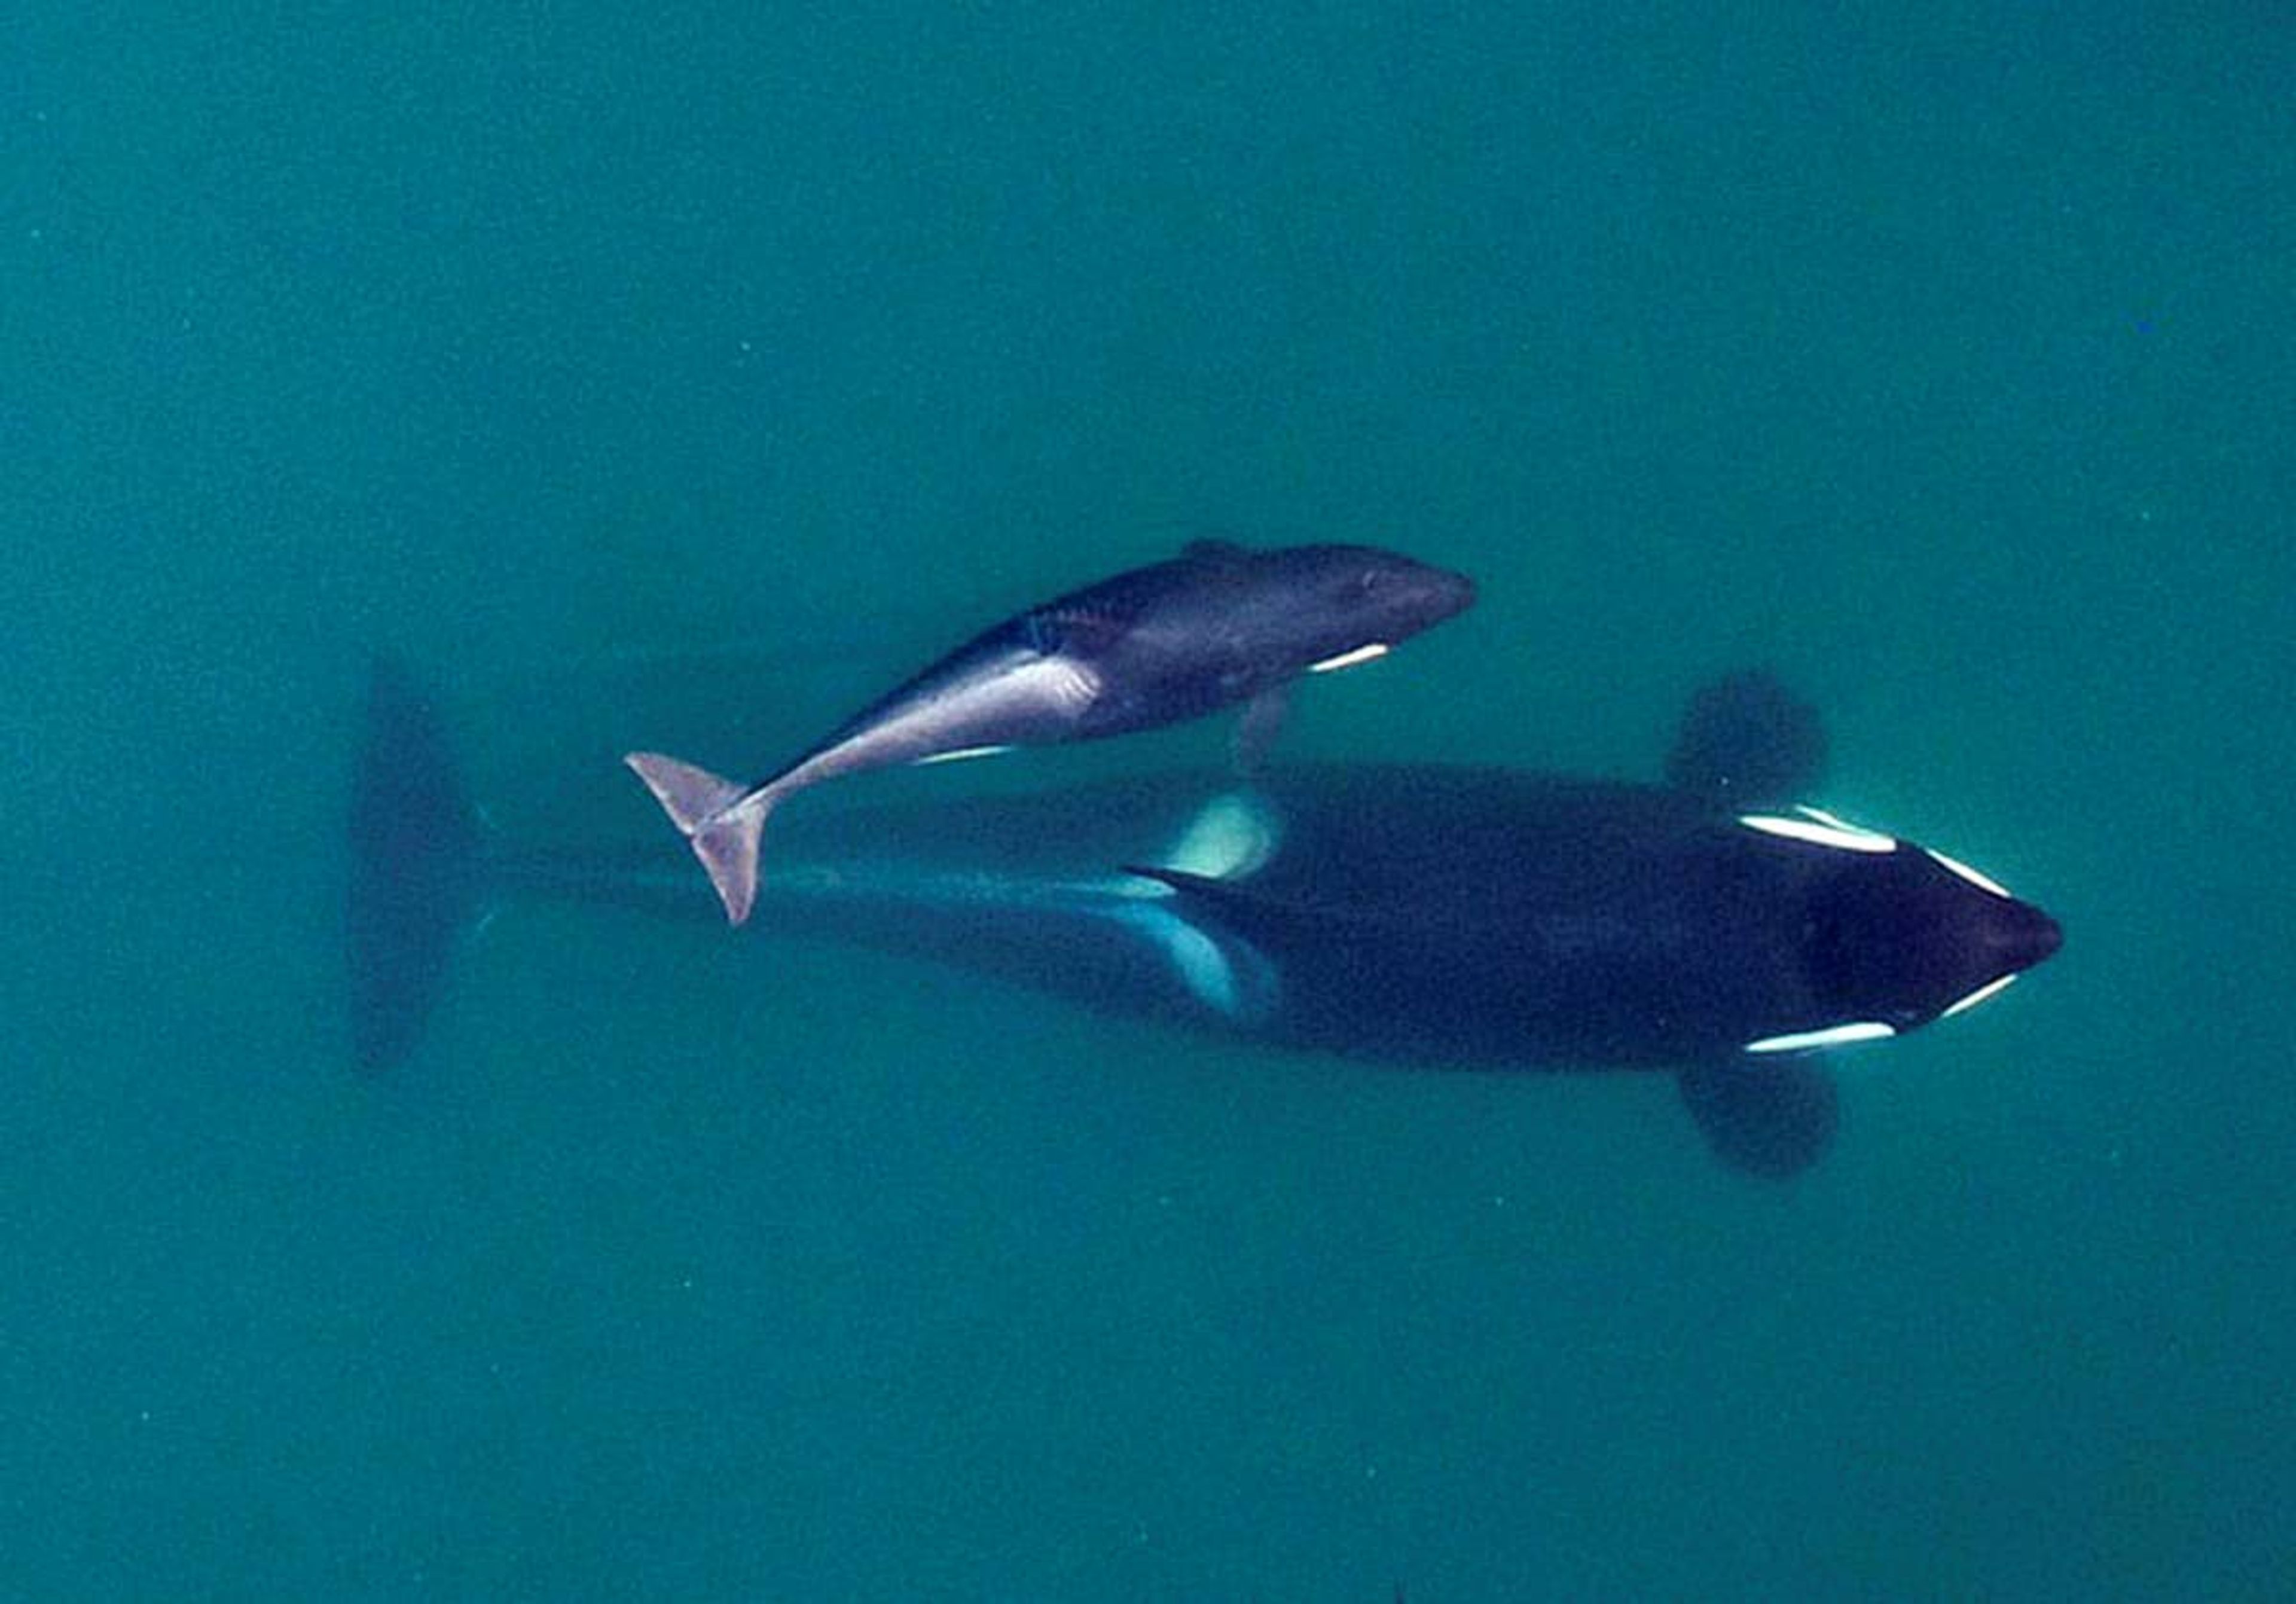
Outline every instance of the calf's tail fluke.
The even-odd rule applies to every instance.
[[[623,761],[646,786],[688,842],[723,901],[730,923],[738,926],[748,918],[758,885],[759,844],[764,825],[775,799],[766,790],[750,790],[699,767],[655,753],[627,753]]]

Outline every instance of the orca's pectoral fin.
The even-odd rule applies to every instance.
[[[1277,686],[1260,692],[1248,700],[1234,732],[1234,761],[1237,774],[1246,779],[1255,778],[1264,771],[1269,755],[1285,724],[1289,709],[1288,687]]]
[[[1752,670],[1727,675],[1696,692],[1686,710],[1666,768],[1669,783],[1733,808],[1784,804],[1810,796],[1824,774],[1828,741],[1819,713],[1766,670]]]
[[[1681,1096],[1711,1149],[1725,1164],[1740,1172],[1773,1180],[1790,1178],[1812,1164],[1829,1147],[1838,1121],[1838,1098],[1833,1079],[1815,1061],[1797,1059],[1753,1064],[1726,1059],[1694,1064],[1677,1077]]]

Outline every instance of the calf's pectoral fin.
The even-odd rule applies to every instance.
[[[1235,770],[1242,777],[1254,778],[1265,769],[1268,756],[1286,721],[1289,707],[1288,687],[1277,686],[1260,691],[1247,701],[1233,734],[1233,753]]]

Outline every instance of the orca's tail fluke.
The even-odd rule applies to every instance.
[[[623,760],[650,790],[693,850],[721,899],[730,924],[739,926],[749,917],[758,889],[759,849],[764,825],[776,798],[767,789],[750,790],[694,765],[657,753],[632,753]]]
[[[344,924],[353,1045],[360,1070],[376,1075],[395,1068],[411,1054],[444,985],[456,941],[477,910],[485,879],[482,828],[466,794],[439,704],[398,662],[380,654],[373,662],[352,786],[348,825],[349,867]]]

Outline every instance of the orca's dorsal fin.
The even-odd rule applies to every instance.
[[[1766,1180],[1785,1180],[1809,1167],[1830,1146],[1838,1120],[1838,1099],[1833,1082],[1821,1066],[1803,1059],[1753,1065],[1726,1059],[1693,1064],[1678,1075],[1679,1092],[1712,1152],[1732,1169]]]
[[[1157,882],[1174,891],[1207,899],[1218,905],[1263,908],[1283,905],[1273,899],[1257,895],[1219,877],[1153,865],[1128,864],[1121,866],[1121,873]]]
[[[1791,803],[1811,796],[1822,777],[1827,753],[1827,736],[1818,712],[1766,670],[1753,670],[1730,674],[1698,690],[1686,709],[1665,771],[1669,784],[1733,810]]]
[[[1360,916],[1326,910],[1287,898],[1267,894],[1234,881],[1155,866],[1126,865],[1121,872],[1159,883],[1216,912],[1230,926],[1247,934],[1263,934],[1289,928],[1302,920],[1360,922]]]

